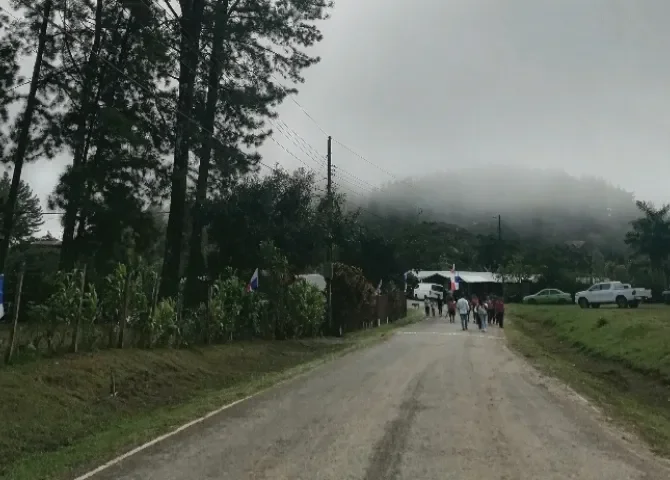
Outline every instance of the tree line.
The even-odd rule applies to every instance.
[[[204,274],[206,250],[203,240],[212,223],[212,209],[229,197],[231,186],[260,169],[258,147],[272,134],[269,125],[278,105],[297,90],[283,86],[280,80],[299,85],[304,70],[320,60],[308,54],[306,49],[321,40],[320,23],[327,18],[332,3],[322,0],[276,2],[269,0],[180,0],[178,12],[169,3],[155,0],[46,0],[34,2],[11,0],[15,13],[3,11],[0,20],[0,125],[3,163],[14,166],[4,205],[0,251],[0,270],[4,272],[10,245],[20,235],[22,212],[17,209],[24,164],[66,153],[71,160],[49,199],[49,207],[62,211],[63,236],[58,268],[66,272],[81,264],[96,263],[102,274],[108,273],[123,244],[133,240],[136,251],[150,249],[156,237],[163,236],[159,297],[175,297],[181,276],[186,278],[187,301],[191,304],[198,291],[197,278]],[[31,79],[20,77],[19,61],[33,58]],[[225,225],[230,237],[238,234]],[[28,93],[18,88],[28,83]]]
[[[194,312],[213,294],[202,282],[212,285],[217,278],[245,278],[270,258],[260,245],[267,241],[285,261],[285,276],[321,270],[325,257],[325,245],[332,239],[338,264],[356,266],[366,285],[382,283],[384,289],[398,289],[403,283],[402,273],[412,268],[494,270],[540,273],[545,282],[562,287],[579,276],[616,275],[651,286],[664,284],[668,271],[667,209],[640,203],[641,218],[632,223],[626,252],[602,248],[521,240],[506,223],[503,240],[440,221],[424,221],[403,209],[358,208],[337,191],[329,198],[318,188],[314,173],[306,170],[260,169],[272,160],[261,159],[258,149],[271,135],[278,104],[298,91],[282,84],[300,85],[305,70],[319,61],[307,49],[321,40],[320,23],[326,20],[333,4],[325,0],[180,0],[178,12],[169,3],[152,0],[11,0],[15,13],[0,11],[0,159],[13,170],[2,178],[3,200],[0,270],[7,274],[7,297],[11,299],[20,265],[25,265],[27,302],[42,306],[62,287],[64,275],[85,276],[86,283],[99,288],[124,265],[135,282],[149,264],[157,284],[145,293],[149,299],[178,301]],[[25,242],[40,226],[42,209],[21,175],[25,164],[65,154],[70,161],[49,198],[49,209],[62,212],[62,245],[58,248],[33,248]],[[33,63],[30,78],[23,78],[18,64],[27,58]]]

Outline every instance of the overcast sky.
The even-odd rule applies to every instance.
[[[308,72],[297,101],[318,123],[318,127],[292,100],[280,107],[280,119],[295,133],[275,134],[276,140],[311,167],[320,168],[304,151],[311,152],[305,143],[325,155],[326,139],[319,127],[382,169],[371,165],[334,142],[332,159],[348,179],[341,180],[345,192],[356,188],[352,175],[374,185],[399,177],[463,167],[509,164],[563,169],[575,175],[597,175],[636,193],[638,198],[670,203],[667,181],[670,176],[670,92],[670,30],[667,26],[670,4],[667,0],[421,0],[398,2],[386,0],[338,0],[331,19],[323,24],[324,41],[314,50],[323,60]],[[28,166],[25,174],[36,192],[45,200],[67,158],[60,158],[53,162]],[[263,149],[266,163],[292,168],[304,165],[271,141]],[[58,231],[58,219],[52,216],[45,229]]]

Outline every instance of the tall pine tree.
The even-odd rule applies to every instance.
[[[303,82],[301,71],[320,60],[301,51],[322,39],[321,34],[315,22],[326,19],[331,3],[318,0],[277,2],[273,1],[213,0],[204,11],[204,24],[208,27],[202,43],[209,48],[209,57],[203,61],[203,68],[207,73],[207,90],[204,108],[197,109],[204,114],[197,116],[200,124],[199,165],[195,193],[192,231],[189,241],[187,280],[187,292],[192,299],[200,289],[197,280],[204,273],[203,231],[207,223],[204,212],[209,188],[212,154],[217,153],[215,165],[218,170],[218,183],[229,181],[239,173],[247,171],[258,160],[258,156],[247,156],[245,152],[260,145],[270,132],[265,127],[265,118],[277,116],[273,110],[287,95],[295,93],[295,89],[286,89],[278,83],[276,74],[295,83]]]

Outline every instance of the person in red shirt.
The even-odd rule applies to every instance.
[[[495,297],[491,296],[492,297],[487,297],[486,301],[487,315],[489,325],[495,324]]]
[[[447,307],[449,319],[450,324],[451,323],[455,323],[456,306],[456,302],[454,301],[453,297],[450,296],[447,301]]]
[[[498,298],[495,303],[496,322],[500,328],[503,328],[504,318],[504,303],[502,298]]]

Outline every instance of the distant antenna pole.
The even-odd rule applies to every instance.
[[[502,242],[501,225],[501,216],[499,213],[498,218],[498,238],[499,242]]]
[[[332,188],[332,137],[328,135],[327,146],[327,197],[328,219],[327,257],[326,262],[326,276],[327,314],[327,321],[330,332],[333,332],[332,292],[333,262],[333,234],[332,230],[334,206]]]
[[[505,292],[505,272],[502,270],[503,266],[503,256],[504,258],[503,251],[502,235],[501,222],[501,216],[499,213],[498,218],[498,244],[499,256],[500,256],[499,260],[501,268],[501,280],[502,286],[501,284],[502,289],[503,297]]]

